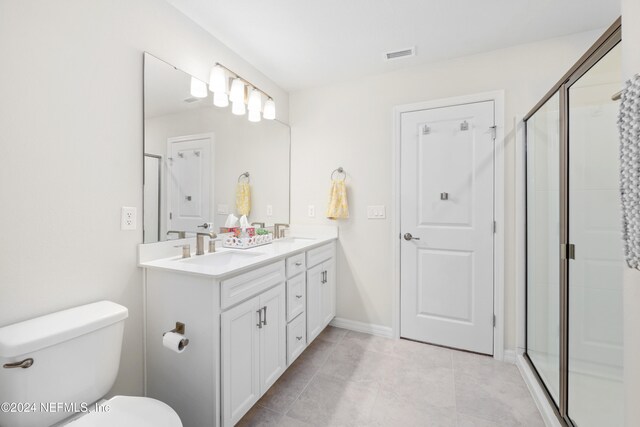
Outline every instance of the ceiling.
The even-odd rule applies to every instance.
[[[331,0],[317,1],[295,0],[166,0],[260,70],[284,89],[290,91],[397,69],[610,26],[620,13],[620,0]],[[384,61],[384,52],[406,48],[416,46],[417,56],[388,62]]]

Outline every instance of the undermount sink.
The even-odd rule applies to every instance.
[[[228,251],[215,253],[199,256],[194,256],[190,258],[182,259],[179,261],[184,263],[204,265],[214,267],[231,266],[248,261],[253,258],[264,254],[260,252],[243,252],[234,250],[232,251]]]

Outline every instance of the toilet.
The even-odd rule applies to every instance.
[[[46,426],[93,427],[113,426],[124,427],[183,427],[179,417],[171,407],[155,399],[145,397],[115,396],[108,400],[102,400],[112,387],[118,374],[125,318],[129,317],[127,308],[109,301],[100,301],[39,317],[0,328],[0,402],[4,405],[0,411],[0,427],[41,427]]]

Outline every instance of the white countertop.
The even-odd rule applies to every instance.
[[[304,233],[302,228],[292,228],[295,232],[292,237],[275,240],[273,243],[248,249],[238,249],[220,248],[214,253],[196,256],[192,250],[192,256],[184,259],[180,256],[181,250],[173,246],[184,244],[190,244],[192,249],[195,249],[195,238],[191,238],[141,245],[139,249],[139,266],[144,268],[166,270],[194,275],[204,276],[216,279],[234,275],[284,259],[290,256],[337,240],[337,228],[333,227],[334,232],[319,232]],[[171,256],[166,254],[176,254]]]

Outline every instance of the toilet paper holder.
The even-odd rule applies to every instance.
[[[184,335],[186,330],[186,326],[184,323],[180,322],[176,322],[175,327],[175,328],[169,331],[163,333],[163,336],[168,332],[178,333],[176,334]],[[181,342],[181,347],[185,347],[189,344],[189,340],[188,338],[184,338]]]

